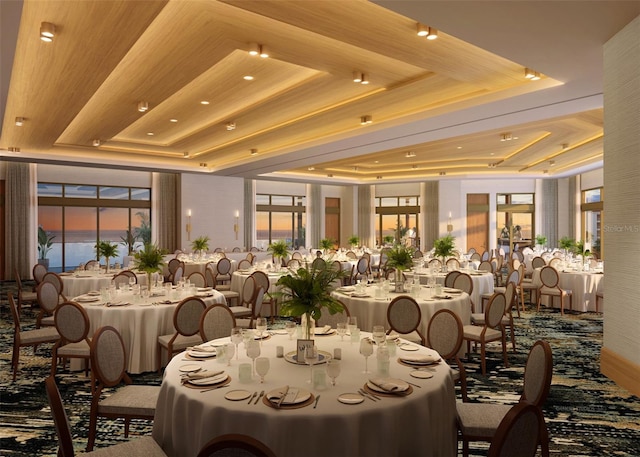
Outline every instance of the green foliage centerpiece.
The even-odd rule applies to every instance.
[[[386,264],[388,268],[394,268],[396,272],[395,291],[401,293],[406,292],[404,291],[403,271],[411,269],[413,265],[413,261],[414,249],[410,247],[402,245],[396,245],[387,252],[387,262]]]
[[[133,262],[134,264],[134,268],[147,274],[147,281],[148,289],[151,289],[152,282],[151,277],[153,273],[161,272],[164,264],[164,256],[166,255],[166,251],[151,243],[146,243],[141,251],[135,253]]]
[[[99,241],[95,246],[97,258],[105,257],[106,267],[106,273],[109,273],[110,259],[118,255],[118,249],[117,245],[112,243],[108,241]]]
[[[192,250],[197,253],[198,256],[203,256],[201,255],[209,250],[209,244],[210,238],[207,236],[200,236],[192,241],[191,246]]]
[[[52,248],[53,240],[55,236],[50,234],[44,230],[42,226],[38,226],[38,257],[39,263],[45,264],[48,269],[48,260],[47,256]]]
[[[348,242],[352,249],[354,249],[358,247],[360,243],[360,240],[358,236],[356,235],[352,235],[352,236],[348,238]]]
[[[335,242],[336,241],[330,238],[324,238],[320,240],[319,245],[321,249],[325,252],[325,254],[330,250],[334,248]]]
[[[452,257],[455,253],[455,238],[451,235],[446,235],[446,236],[439,238],[434,241],[434,256],[439,257],[441,260],[443,271],[446,266],[446,261],[448,257]]]
[[[558,242],[559,247],[565,251],[565,254],[569,253],[574,251],[576,244],[575,239],[571,238],[567,236],[563,236]]]
[[[276,265],[281,266],[289,255],[289,246],[284,240],[280,240],[274,242],[269,245],[268,250],[272,255],[272,258],[280,260]]]
[[[547,242],[547,238],[545,235],[539,234],[535,237],[536,244],[542,248],[543,248],[546,246]]]
[[[331,268],[331,264],[323,264],[306,268],[300,268],[279,279],[277,285],[281,287],[281,291],[276,294],[281,302],[281,308],[282,315],[300,317],[306,314],[305,324],[305,339],[311,339],[313,335],[312,330],[312,322],[316,321],[321,317],[323,308],[327,309],[331,315],[343,310],[342,304],[330,295],[336,284],[341,283],[342,278],[347,275],[344,271]]]

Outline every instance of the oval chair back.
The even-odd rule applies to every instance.
[[[231,311],[226,305],[220,304],[215,304],[207,308],[202,315],[199,325],[199,330],[203,341],[209,341],[220,338],[231,336],[231,331],[236,325],[236,320]]]
[[[389,333],[392,329],[401,334],[409,334],[414,332],[418,333],[423,346],[426,340],[418,328],[421,322],[421,311],[419,306],[413,298],[408,296],[400,296],[393,299],[390,303],[387,310],[387,318],[390,328]]]

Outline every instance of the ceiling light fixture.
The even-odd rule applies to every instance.
[[[9,147],[8,150],[10,152],[20,153],[20,148],[18,147]]]
[[[353,166],[353,168],[352,168],[354,172],[356,172],[360,169],[359,168],[358,166]]]
[[[422,37],[426,37],[428,40],[432,40],[437,39],[438,33],[436,29],[425,25],[420,23],[417,23],[417,35]]]
[[[269,57],[269,53],[266,46],[262,45],[260,45],[260,52],[259,54],[261,58],[267,58]]]
[[[332,178],[333,176],[333,174],[327,174],[328,179],[329,178]]]
[[[51,23],[47,22],[43,22],[41,23],[40,32],[40,39],[43,41],[48,42],[52,42],[55,34],[55,25]]]
[[[369,84],[369,80],[367,75],[363,73],[362,73],[361,77],[361,81],[360,83],[364,85],[368,85]]]
[[[446,174],[446,172],[439,172],[440,177],[441,176],[445,176]]]
[[[513,139],[513,137],[511,133],[502,133],[500,137],[500,141],[509,141]]]
[[[315,169],[315,167],[311,166],[309,168],[308,166],[308,171],[314,171]]]
[[[257,43],[250,43],[249,46],[248,53],[253,56],[256,56],[260,54],[260,45]]]
[[[188,157],[189,159],[189,152],[184,152],[183,154],[183,158],[187,159]]]
[[[416,156],[416,153],[413,151],[410,151],[406,152],[405,156],[408,158],[412,158]]]
[[[353,82],[357,83],[361,83],[362,81],[362,73],[358,71],[354,71],[353,74]]]
[[[438,35],[438,31],[435,28],[429,27],[429,32],[427,36],[425,37],[429,40],[433,40],[437,39]]]
[[[567,143],[563,143],[561,146],[563,150],[567,150],[569,148],[569,144]]]
[[[371,124],[372,122],[372,117],[369,115],[364,115],[366,116],[362,116],[360,122],[361,125]]]
[[[177,119],[173,118],[169,120],[169,121],[173,123],[177,123],[178,121]]]
[[[525,78],[533,81],[541,79],[540,78],[540,76],[539,72],[533,70],[528,68],[525,68]]]
[[[203,163],[205,162],[199,164],[201,168],[207,168],[207,163]]]
[[[420,167],[418,165],[414,164],[413,166],[412,164],[412,169],[417,169]]]
[[[236,129],[236,125],[235,122],[228,122],[226,125],[226,130],[228,131],[232,131]]]
[[[148,111],[149,106],[147,101],[140,101],[137,106],[138,111],[140,112],[144,112]]]
[[[147,132],[147,136],[154,136],[154,133],[152,132]]]
[[[253,80],[255,78],[251,75],[246,75],[242,77],[244,78],[242,79],[249,81]]]
[[[101,141],[98,139],[94,139],[92,143],[93,146],[95,147],[99,147],[101,145]]]
[[[206,100],[202,100],[200,103],[200,104],[205,105],[209,105],[210,103],[210,102]]]
[[[381,175],[379,175],[375,177],[377,178],[375,179],[379,180],[383,179],[383,176]]]
[[[555,164],[555,161],[554,160],[550,160],[549,163],[549,164],[552,168]]]
[[[254,148],[250,149],[250,154],[252,155],[256,155],[258,154],[258,150]]]
[[[24,120],[24,118],[22,117],[16,117],[15,120],[15,125],[19,127],[23,126]]]

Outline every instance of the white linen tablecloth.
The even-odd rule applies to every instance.
[[[99,291],[103,287],[109,287],[113,278],[119,271],[113,272],[107,274],[85,271],[75,273],[64,273],[60,274],[63,284],[63,294],[68,298],[75,297],[93,291]],[[143,273],[137,273],[138,284],[147,286],[147,275]]]
[[[600,283],[604,276],[603,273],[584,271],[559,271],[559,286],[563,289],[568,289],[572,291],[572,306],[573,310],[581,312],[595,312],[596,308],[596,293],[599,291]],[[540,278],[540,268],[533,270],[532,280],[533,284],[539,287],[542,285]],[[542,297],[542,304],[550,304],[549,297]],[[554,299],[554,306],[560,306],[559,299]],[[565,299],[565,306],[568,307],[568,299]],[[601,307],[600,312],[604,311]]]
[[[270,357],[270,368],[263,385],[256,379],[247,385],[238,382],[238,363],[251,362],[245,355],[244,344],[240,344],[240,360],[233,359],[230,368],[211,359],[200,363],[204,369],[215,371],[224,370],[232,377],[228,387],[205,392],[182,385],[179,368],[186,363],[179,354],[167,365],[154,418],[153,436],[167,454],[174,457],[195,456],[207,441],[222,434],[237,433],[250,435],[265,443],[276,455],[286,457],[352,457],[455,456],[457,450],[455,393],[449,367],[443,363],[436,365],[431,379],[417,379],[410,376],[412,368],[399,364],[394,356],[390,362],[390,376],[417,384],[410,395],[403,397],[385,397],[375,402],[369,399],[354,405],[342,404],[336,399],[340,394],[356,392],[371,377],[377,376],[375,351],[368,361],[370,374],[363,374],[364,358],[358,353],[359,343],[351,343],[347,335],[343,343],[337,335],[315,337],[318,350],[333,353],[334,348],[342,348],[341,372],[334,387],[329,386],[323,390],[315,390],[306,382],[310,375],[309,366],[291,364],[283,358],[275,358],[276,346],[284,346],[285,354],[295,349],[296,340],[290,341],[287,335],[273,335],[262,343],[262,355]],[[320,397],[316,410],[311,405],[297,409],[278,410],[266,405],[261,399],[257,402],[225,400],[225,394],[236,389],[266,393],[286,385],[307,389]],[[417,353],[398,350],[397,354],[430,354],[431,350],[421,347]],[[320,364],[316,369],[325,369]]]
[[[177,305],[176,298],[172,304],[151,304],[167,300],[167,296],[152,297],[146,300],[134,300],[132,295],[127,294],[119,296],[119,300],[132,303],[125,306],[105,306],[100,301],[93,303],[81,303],[89,315],[90,325],[90,336],[94,334],[97,329],[103,326],[112,326],[119,331],[123,339],[128,359],[126,371],[133,374],[157,370],[156,362],[157,352],[157,336],[174,333],[175,329],[173,323],[173,315]],[[210,297],[201,297],[208,306],[216,303],[227,304],[224,297],[220,292],[213,290]]]

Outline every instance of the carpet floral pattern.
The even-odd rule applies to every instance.
[[[591,313],[561,315],[557,312],[547,310],[537,313],[531,310],[516,319],[517,352],[509,352],[510,369],[502,365],[499,345],[489,345],[487,376],[480,375],[479,354],[473,353],[465,363],[468,374],[469,401],[513,403],[519,398],[522,386],[523,370],[529,348],[538,338],[550,342],[554,358],[554,373],[550,395],[543,410],[550,433],[552,455],[569,456],[640,456],[640,399],[619,388],[599,372],[599,355],[602,343],[602,316]],[[31,348],[22,348],[17,382],[12,382],[10,366],[13,331],[5,293],[15,287],[12,282],[2,284],[0,335],[0,454],[4,456],[56,456],[57,442],[43,383],[50,370],[50,345],[40,346],[34,356]],[[60,370],[56,378],[70,419],[76,452],[82,452],[86,446],[90,400],[89,381],[84,374]],[[124,423],[120,420],[99,419],[96,448],[124,441]],[[147,421],[132,421],[130,436],[151,434],[152,425]],[[134,383],[160,385],[161,379],[155,372],[132,376]],[[23,328],[33,328],[37,311],[26,307],[22,313]],[[472,456],[486,456],[488,443],[472,443]]]

